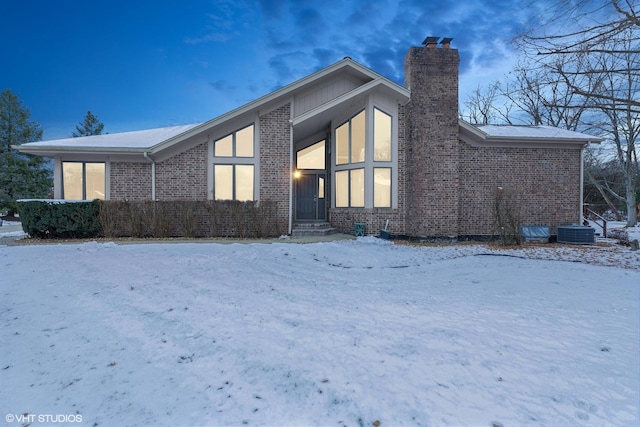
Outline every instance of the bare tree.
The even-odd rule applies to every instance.
[[[521,61],[510,74],[510,79],[505,82],[502,88],[501,96],[515,106],[515,112],[510,117],[504,116],[505,120],[510,123],[517,121],[535,125],[547,125],[572,130],[576,130],[583,124],[582,119],[585,112],[584,98],[575,94],[558,75],[554,70],[548,67],[541,67],[535,63]]]
[[[635,143],[640,133],[640,22],[637,2],[632,0],[611,0],[605,2],[557,0],[549,14],[553,17],[538,32],[528,34],[518,39],[517,43],[540,69],[546,69],[568,88],[572,100],[570,105],[586,107],[594,116],[590,117],[590,124],[597,129],[614,144],[616,157],[625,179],[625,195],[617,195],[610,191],[611,196],[623,198],[627,209],[627,225],[632,226],[637,223],[636,190],[638,183],[638,163]],[[564,30],[569,23],[576,23],[575,31]]]
[[[465,102],[465,111],[462,115],[462,118],[473,124],[488,124],[494,122],[498,111],[497,102],[497,98],[499,94],[499,82],[496,81],[483,90],[482,86],[478,86]]]

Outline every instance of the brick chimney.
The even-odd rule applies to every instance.
[[[449,237],[458,235],[459,196],[458,145],[458,80],[459,57],[458,50],[450,48],[451,38],[441,39],[441,48],[436,47],[440,37],[427,37],[423,43],[423,47],[411,47],[407,53],[404,60],[405,86],[411,91],[410,102],[405,106],[407,149],[406,194],[408,195],[407,204],[407,224],[413,229],[407,230],[410,235],[424,237]]]

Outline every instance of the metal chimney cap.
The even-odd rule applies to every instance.
[[[437,44],[437,43],[440,38],[439,36],[429,36],[425,38],[425,39],[422,43],[423,45],[432,44]]]
[[[452,38],[443,38],[440,43],[441,44],[443,45],[450,44],[450,42],[454,39]]]

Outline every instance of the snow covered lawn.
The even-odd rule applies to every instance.
[[[100,243],[0,246],[0,409],[7,425],[39,424],[37,416],[54,415],[72,425],[101,426],[204,425],[447,426],[639,426],[640,252],[621,247],[579,247],[552,245],[514,250],[495,250],[483,245],[407,246],[368,237],[356,240],[309,244],[226,244],[208,243],[123,245]]]

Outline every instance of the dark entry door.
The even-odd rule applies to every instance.
[[[296,179],[296,220],[326,220],[325,173],[303,173]]]

